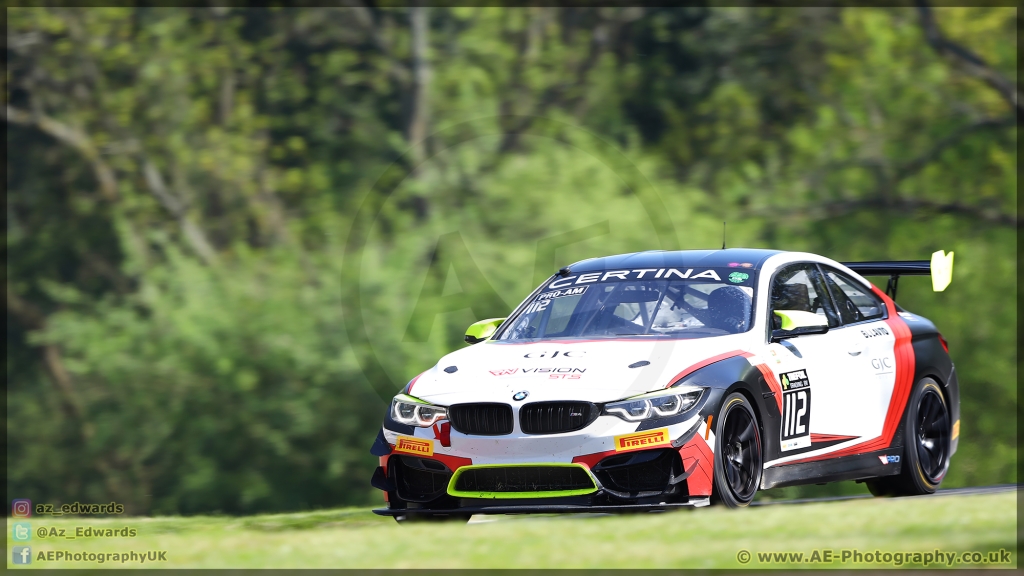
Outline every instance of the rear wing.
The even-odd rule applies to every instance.
[[[951,282],[953,263],[953,252],[946,254],[940,250],[933,253],[930,260],[853,262],[844,262],[843,265],[863,276],[890,276],[885,291],[895,302],[899,277],[905,275],[930,275],[932,279],[933,291],[942,292]]]

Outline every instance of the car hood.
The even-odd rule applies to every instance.
[[[445,355],[434,367],[420,375],[413,383],[410,394],[423,400],[445,406],[465,402],[511,402],[513,394],[527,390],[529,401],[562,400],[580,400],[594,402],[606,402],[664,388],[673,382],[680,372],[711,357],[725,353],[743,351],[748,341],[744,334],[687,340],[627,340],[515,342],[488,341]]]

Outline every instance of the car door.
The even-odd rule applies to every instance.
[[[823,275],[840,317],[842,326],[832,331],[849,357],[851,374],[855,376],[846,395],[849,403],[846,418],[849,422],[849,429],[864,438],[873,438],[881,435],[895,384],[895,357],[894,352],[895,336],[886,322],[886,310],[881,300],[859,281],[832,267],[821,265]]]
[[[806,451],[812,444],[811,434],[847,435],[857,427],[847,417],[847,400],[856,378],[851,372],[853,361],[846,349],[846,337],[833,331],[840,326],[839,318],[834,309],[830,295],[819,270],[815,263],[797,263],[781,268],[773,278],[769,301],[770,316],[766,360],[781,385],[781,405],[780,448],[782,457]],[[802,335],[775,342],[770,341],[770,330],[776,327],[774,310],[796,310],[821,315],[831,327],[827,333]]]

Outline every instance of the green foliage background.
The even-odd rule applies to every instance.
[[[415,9],[358,7],[341,9],[9,8],[5,113],[8,153],[6,240],[7,298],[8,496],[47,502],[117,500],[139,514],[245,513],[366,504],[379,498],[367,483],[376,461],[367,453],[385,405],[382,398],[459,345],[464,327],[479,318],[505,315],[552,269],[582,258],[645,249],[715,247],[726,219],[730,245],[814,251],[840,260],[925,258],[937,248],[956,252],[955,280],[946,292],[934,295],[924,279],[904,279],[899,302],[935,321],[947,339],[962,382],[962,438],[946,486],[1016,482],[1017,282],[1016,109],[989,78],[1017,78],[1015,8],[937,8],[932,13],[943,38],[974,53],[981,68],[929,43],[918,9],[816,8],[429,8],[417,33]],[[840,485],[788,490],[788,495],[857,489]],[[368,337],[352,339],[356,315],[364,320]]]

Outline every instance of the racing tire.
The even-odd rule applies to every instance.
[[[717,418],[711,503],[723,505],[728,508],[738,508],[747,506],[753,499],[759,487],[763,470],[763,453],[757,417],[753,407],[747,398],[739,393],[732,393],[724,400]]]
[[[931,494],[937,490],[948,469],[951,444],[951,420],[946,400],[938,383],[930,378],[923,378],[917,384],[908,402],[905,414],[903,459],[901,471],[898,475],[880,478],[866,482],[871,494],[878,497],[893,496],[909,496]]]

